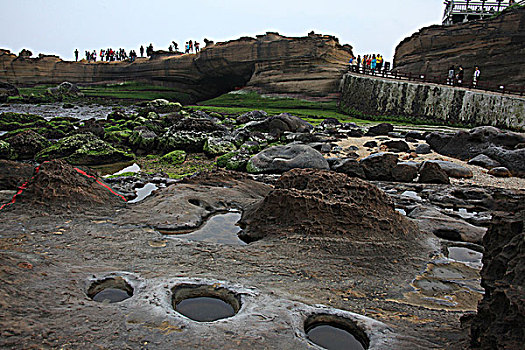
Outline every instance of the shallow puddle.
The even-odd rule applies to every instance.
[[[218,298],[210,297],[196,297],[185,299],[176,304],[175,309],[176,311],[193,320],[201,322],[209,322],[234,316],[235,312],[234,308],[229,304]]]
[[[94,301],[101,302],[105,302],[114,303],[122,301],[131,297],[130,296],[125,290],[114,288],[107,288],[96,294],[93,298]]]
[[[139,165],[135,163],[133,163],[133,164],[124,168],[119,171],[116,172],[112,175],[120,175],[126,173],[131,173],[129,172],[135,173],[139,172],[141,169]]]
[[[345,330],[329,324],[318,324],[310,328],[306,333],[309,339],[316,344],[326,349],[335,350],[341,349],[358,350],[364,350],[363,346],[352,334]]]
[[[241,230],[241,228],[235,224],[241,219],[241,214],[237,212],[229,212],[227,213],[218,214],[209,218],[205,224],[199,229],[191,233],[185,232],[180,232],[160,231],[164,234],[195,241],[203,241],[231,245],[247,245],[237,235]]]
[[[128,203],[136,203],[143,200],[150,195],[154,191],[158,189],[158,188],[159,187],[152,183],[148,183],[143,187],[136,189],[137,197],[132,200],[128,201]]]
[[[93,118],[98,119],[105,119],[107,115],[113,111],[113,106],[108,106],[93,104],[79,104],[72,108],[63,108],[64,103],[57,102],[59,103],[39,104],[17,104],[13,103],[6,105],[0,105],[0,112],[6,112],[27,113],[39,115],[49,120],[55,117],[73,117],[81,120],[85,120]],[[132,106],[119,106],[119,109],[126,113],[133,113],[136,111],[136,107]]]

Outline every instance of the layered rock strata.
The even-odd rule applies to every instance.
[[[525,80],[525,7],[505,11],[502,15],[487,20],[475,21],[447,26],[432,26],[424,28],[404,40],[397,46],[394,59],[394,66],[396,70],[407,73],[433,75],[445,77],[450,66],[462,65],[465,70],[466,81],[470,81],[475,66],[479,66],[481,73],[481,81],[497,84],[509,84],[517,86],[524,86]]]
[[[348,45],[339,45],[338,38],[310,33],[307,37],[294,38],[281,36],[277,33],[266,33],[255,38],[245,37],[231,41],[208,46],[196,55],[191,54],[155,55],[149,60],[139,59],[134,62],[66,62],[55,56],[43,56],[34,59],[12,54],[5,50],[0,50],[0,80],[17,85],[50,84],[58,84],[65,81],[82,84],[122,81],[136,81],[169,87],[180,92],[180,102],[192,102],[208,99],[240,87],[247,87],[265,93],[276,93],[296,96],[333,98],[337,96],[339,82],[347,67],[347,63],[352,54],[352,48]]]

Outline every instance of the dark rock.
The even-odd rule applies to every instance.
[[[418,169],[415,164],[407,163],[398,163],[392,170],[392,177],[393,181],[402,182],[411,182],[417,177],[418,173]]]
[[[484,154],[480,154],[468,161],[468,164],[475,165],[483,167],[487,169],[490,169],[501,166],[501,164]]]
[[[38,134],[31,130],[27,130],[10,137],[6,140],[9,144],[11,148],[16,155],[18,160],[26,160],[33,159],[38,152],[50,145],[50,142],[42,136]]]
[[[228,134],[227,128],[212,121],[207,119],[203,119],[185,118],[171,126],[161,139],[159,148],[165,152],[169,152],[175,150],[183,150],[189,152],[201,152],[207,139],[212,137],[221,138]]]
[[[481,284],[485,291],[483,298],[478,305],[478,311],[471,322],[471,344],[473,348],[486,350],[493,349],[523,349],[525,313],[525,300],[524,296],[525,284],[525,196],[521,192],[521,200],[515,204],[511,204],[504,200],[502,204],[509,212],[496,212],[490,227],[482,242],[485,250],[483,257],[483,267],[481,271]]]
[[[505,167],[514,175],[520,177],[525,177],[525,149],[520,149],[508,150],[502,147],[490,146],[483,153],[501,164],[501,166]]]
[[[350,158],[346,158],[344,159],[337,159],[332,166],[331,164],[331,169],[339,173],[343,173],[351,177],[357,177],[362,179],[366,179],[365,173],[361,164],[357,160]]]
[[[450,182],[449,178],[445,171],[438,164],[429,162],[425,162],[421,168],[419,172],[420,176],[419,177],[418,182],[423,183],[449,184]]]
[[[387,153],[377,153],[369,156],[360,160],[360,164],[361,164],[365,173],[366,179],[370,180],[389,181],[393,180],[392,173],[393,169],[397,166],[398,158],[397,154]]]
[[[300,132],[298,133],[306,132],[310,132],[314,127],[309,123],[300,118],[287,113],[283,113],[276,116],[269,117],[267,120],[268,126],[268,132],[275,135],[280,135],[286,131],[293,132]]]
[[[14,85],[4,82],[0,82],[0,102],[6,102],[8,101],[8,97],[19,96],[20,94],[18,90]]]
[[[346,137],[353,137],[358,138],[364,136],[364,134],[363,130],[359,129],[351,129],[344,133],[348,136]]]
[[[374,148],[378,146],[377,142],[375,141],[368,141],[364,143],[363,146],[369,148]]]
[[[352,145],[348,147],[344,150],[347,151],[358,151],[359,149],[359,147],[354,145]]]
[[[83,95],[77,85],[69,82],[64,82],[62,83],[56,87],[52,88],[47,88],[46,93],[56,98],[61,99],[65,97],[82,97]]]
[[[81,134],[90,133],[100,138],[104,137],[105,131],[104,127],[101,120],[89,119],[84,121],[83,120],[83,124],[79,126],[75,133],[77,133]]]
[[[228,170],[241,171],[245,171],[247,163],[250,158],[249,154],[238,152],[240,151],[234,151],[225,154],[217,158],[217,167],[224,168]]]
[[[373,185],[359,179],[351,178],[343,174],[311,169],[296,169],[282,175],[275,185],[275,189],[268,194],[262,201],[256,203],[245,211],[240,222],[245,228],[242,234],[243,239],[251,241],[273,235],[283,235],[301,232],[311,235],[321,235],[342,236],[346,239],[359,241],[365,238],[371,244],[380,243],[374,249],[387,249],[380,242],[395,240],[405,241],[415,239],[417,231],[411,222],[397,213],[391,200],[386,194]],[[396,255],[395,251],[389,251],[391,255]]]
[[[429,160],[424,162],[422,166],[426,163],[436,163],[446,172],[449,177],[460,178],[473,178],[473,172],[469,169],[465,167],[455,163],[447,161],[437,160]]]
[[[181,111],[182,110],[182,106],[181,104],[176,102],[175,103],[164,99],[157,99],[155,100],[149,101],[147,104],[147,110],[149,111],[153,111],[157,113],[177,113]]]
[[[0,159],[16,159],[17,157],[17,155],[11,147],[9,143],[4,141],[0,140]]]
[[[210,137],[206,141],[203,147],[203,151],[207,154],[211,156],[215,156],[225,154],[229,152],[234,151],[237,149],[235,145],[231,141],[227,139]]]
[[[503,167],[495,167],[488,171],[488,174],[497,177],[512,177],[512,175],[510,171],[507,168]]]
[[[6,160],[0,160],[0,190],[16,190],[26,181],[30,179],[34,172],[34,168],[32,165],[25,163]]]
[[[475,243],[481,243],[483,237],[486,232],[486,228],[479,227],[472,225],[461,219],[453,218],[440,212],[439,210],[428,207],[420,206],[411,211],[408,216],[416,220],[422,232],[428,233],[447,240],[468,242]]]
[[[417,145],[416,149],[415,150],[416,154],[430,154],[432,151],[431,147],[428,144],[424,143],[425,144],[421,144]]]
[[[405,136],[406,139],[424,140],[425,140],[426,136],[422,133],[417,131],[408,131]]]
[[[393,152],[407,152],[411,149],[405,141],[397,140],[393,140],[395,141],[388,141],[381,144],[385,145],[388,149],[389,150]]]
[[[259,121],[263,120],[267,118],[267,114],[265,111],[259,110],[255,110],[257,111],[253,111],[245,113],[241,115],[236,118],[236,122],[239,124],[245,124],[249,122],[255,121]]]
[[[251,173],[281,173],[296,168],[306,168],[329,169],[328,163],[320,153],[314,149],[306,145],[296,144],[283,146],[277,146],[266,149],[256,155],[250,159],[247,165],[247,171]]]
[[[135,128],[129,138],[129,142],[134,152],[140,155],[151,153],[155,151],[158,147],[159,138],[157,134],[145,126],[140,126]]]
[[[391,132],[394,130],[394,126],[388,123],[382,123],[377,125],[370,127],[368,131],[365,135],[368,136],[389,135],[387,134]]]

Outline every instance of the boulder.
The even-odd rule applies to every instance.
[[[404,249],[400,247],[391,247],[387,242],[414,242],[418,233],[414,224],[396,212],[393,202],[385,193],[366,181],[349,177],[344,174],[312,169],[294,169],[282,175],[271,192],[263,199],[245,210],[239,223],[244,227],[241,237],[248,242],[270,236],[293,234],[300,232],[313,236],[317,235],[342,237],[349,242],[366,242],[374,247],[375,254],[383,254],[396,255],[396,249]]]
[[[377,142],[375,141],[368,141],[364,143],[363,146],[369,148],[374,148],[378,146]]]
[[[215,156],[224,154],[233,151],[237,149],[235,145],[231,141],[224,139],[211,137],[207,139],[203,147],[203,151],[207,154],[211,156]]]
[[[473,172],[469,169],[461,165],[452,162],[439,160],[430,160],[423,162],[422,167],[426,163],[433,163],[437,164],[446,172],[449,177],[458,178],[473,178]]]
[[[398,161],[398,157],[396,154],[388,153],[377,153],[369,156],[360,160],[360,164],[362,165],[367,180],[392,181],[392,173],[393,169],[397,166]]]
[[[432,151],[431,147],[427,144],[425,143],[423,144],[419,144],[417,145],[415,150],[416,154],[430,154]]]
[[[393,181],[400,182],[411,182],[417,177],[418,173],[418,169],[416,164],[406,162],[408,163],[398,163],[392,170],[392,177]]]
[[[49,160],[62,158],[71,164],[80,165],[93,165],[108,164],[133,160],[134,156],[117,149],[92,134],[78,134],[61,139],[55,144],[43,150],[36,155],[36,160],[40,162]]]
[[[497,177],[512,177],[512,175],[510,171],[507,168],[503,167],[495,167],[488,171],[488,174]]]
[[[167,130],[165,134],[161,137],[159,148],[165,152],[169,152],[175,150],[183,150],[189,152],[202,152],[205,142],[210,138],[224,138],[228,133],[227,128],[212,121],[207,119],[197,119],[189,117],[191,118],[185,118],[177,122]]]
[[[147,108],[157,113],[177,113],[181,111],[183,106],[179,103],[170,102],[170,101],[163,99],[157,99],[151,101],[147,103]]]
[[[77,85],[69,82],[64,82],[53,88],[47,88],[46,93],[54,97],[55,98],[61,99],[65,97],[82,97],[83,95]]]
[[[288,113],[282,113],[282,114],[274,116],[269,117],[262,121],[248,123],[245,127],[250,130],[255,131],[267,132],[274,135],[278,137],[285,132],[300,133],[309,132],[314,128],[311,124],[298,117],[292,115]]]
[[[247,167],[247,171],[251,173],[282,173],[295,168],[302,168],[329,169],[328,163],[320,153],[314,149],[306,145],[298,144],[292,144],[292,145],[269,147],[251,158],[248,162]]]
[[[4,141],[0,140],[0,159],[15,159],[17,158],[17,154],[14,152],[9,143]]]
[[[416,220],[421,231],[425,233],[432,234],[440,238],[455,241],[460,241],[480,244],[487,230],[488,229],[472,225],[461,219],[451,217],[442,213],[438,210],[433,208],[422,206],[418,206],[408,214],[409,217]]]
[[[475,165],[483,167],[487,169],[490,169],[501,166],[501,164],[484,154],[480,154],[468,161],[468,164],[473,165]]]
[[[364,135],[369,136],[388,135],[388,133],[392,132],[394,129],[393,125],[388,123],[382,123],[377,125],[370,127],[368,131],[368,132]]]
[[[17,156],[17,160],[29,160],[34,158],[36,154],[42,150],[50,145],[50,142],[42,136],[31,130],[26,130],[8,138],[6,140],[9,144],[12,150]]]
[[[334,163],[330,166],[331,170],[336,172],[345,174],[351,177],[357,177],[365,180],[366,176],[364,170],[362,166],[356,159],[350,158],[345,158],[343,159],[335,159]]]
[[[8,101],[8,97],[19,96],[20,94],[18,90],[14,85],[4,82],[0,82],[0,102],[6,102]]]
[[[392,141],[387,141],[381,144],[385,146],[386,146],[389,151],[396,152],[408,152],[410,149],[409,145],[404,141],[400,140],[394,140]]]
[[[440,166],[439,164],[429,162],[425,162],[419,171],[419,177],[418,182],[423,183],[447,184],[451,183],[449,177],[447,174]]]
[[[525,177],[525,148],[522,148],[511,150],[506,149],[502,147],[494,146],[490,146],[482,153],[501,164],[501,166],[505,167],[514,175],[520,177]]]
[[[217,167],[228,169],[226,170],[244,171],[246,170],[246,166],[251,155],[238,151],[233,151],[218,157],[217,160]]]
[[[129,143],[134,152],[141,155],[146,154],[152,153],[158,148],[158,144],[159,140],[158,135],[145,126],[139,126],[134,129],[129,138]]]
[[[184,163],[186,159],[186,152],[179,150],[175,150],[161,157],[161,161],[164,163],[172,165],[176,165]]]
[[[238,124],[245,124],[249,122],[256,121],[260,121],[266,119],[268,115],[265,111],[260,110],[256,110],[254,111],[248,112],[241,115],[236,118],[237,125]]]
[[[506,212],[495,212],[491,224],[483,239],[483,245],[485,249],[483,256],[483,266],[481,272],[481,285],[485,291],[483,298],[479,303],[477,313],[471,321],[471,348],[487,350],[492,349],[523,349],[525,317],[525,215],[525,197],[522,192],[520,201],[514,205],[505,200],[500,204],[506,208]]]

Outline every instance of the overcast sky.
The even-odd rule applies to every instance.
[[[40,53],[55,54],[65,59],[74,59],[73,51],[78,48],[82,56],[86,49],[116,48],[135,49],[153,43],[155,49],[167,49],[172,40],[178,42],[180,49],[189,38],[201,42],[204,37],[216,42],[236,39],[242,36],[253,36],[270,31],[276,31],[285,36],[304,36],[313,29],[316,33],[329,34],[338,37],[341,44],[351,44],[354,48],[354,54],[381,53],[389,60],[393,57],[395,46],[403,39],[425,26],[441,23],[444,6],[441,0],[288,0],[86,0],[0,0],[0,48],[5,48],[17,53],[25,47],[36,55]]]

